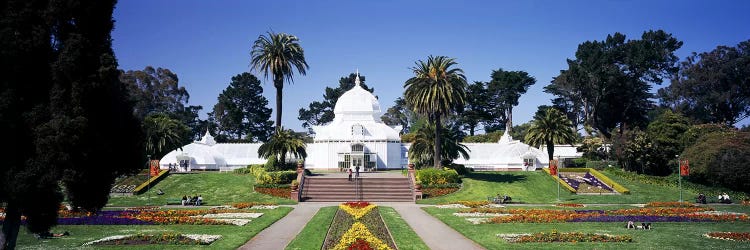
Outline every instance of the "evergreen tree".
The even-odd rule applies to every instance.
[[[133,107],[129,102],[126,88],[118,79],[117,62],[112,51],[110,33],[113,27],[112,13],[115,1],[71,1],[50,3],[46,1],[11,1],[0,4],[0,54],[0,72],[3,76],[0,80],[0,130],[8,135],[5,139],[14,142],[14,147],[1,151],[0,156],[7,159],[0,171],[0,202],[6,203],[6,214],[2,230],[5,240],[0,247],[14,250],[22,216],[26,217],[26,228],[33,233],[47,232],[56,222],[57,211],[64,194],[75,208],[96,211],[106,204],[109,192],[115,178],[120,175],[137,171],[146,160],[142,152],[142,134],[138,120],[133,115]]]
[[[214,106],[213,111],[210,115],[214,117],[217,123],[219,131],[234,138],[229,141],[257,142],[266,141],[273,131],[273,122],[269,120],[271,116],[271,109],[267,107],[269,101],[262,95],[263,90],[258,79],[250,73],[242,73],[233,77],[228,87],[219,95],[217,104]]]

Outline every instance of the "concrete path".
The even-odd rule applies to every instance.
[[[259,233],[249,241],[239,248],[240,249],[274,250],[283,249],[297,236],[308,222],[317,212],[321,207],[334,205],[332,203],[300,203],[299,205],[293,206],[294,208],[290,213]]]
[[[430,249],[437,250],[452,250],[459,249],[463,250],[480,249],[485,249],[480,246],[425,212],[417,204],[406,202],[375,202],[380,206],[386,206],[393,207]],[[289,214],[261,232],[238,249],[273,249],[273,250],[285,248],[301,231],[308,222],[321,207],[332,206],[337,206],[341,202],[305,202],[292,206],[294,209]]]
[[[393,203],[388,205],[394,208],[431,250],[452,250],[459,249],[463,250],[478,249],[485,249],[479,245],[425,212],[417,204],[410,204],[406,203],[402,204]]]

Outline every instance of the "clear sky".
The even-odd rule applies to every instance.
[[[539,105],[549,105],[551,96],[543,92],[543,88],[566,67],[566,58],[573,58],[578,44],[588,40],[604,40],[609,33],[621,32],[631,39],[639,39],[643,32],[650,29],[663,29],[685,43],[676,54],[682,59],[694,52],[709,51],[720,45],[734,46],[742,41],[750,39],[750,1],[632,1],[628,0],[566,1],[396,1],[388,0],[366,1],[284,1],[120,0],[115,9],[114,49],[122,70],[141,70],[148,65],[170,69],[179,76],[179,84],[190,92],[190,105],[203,105],[203,116],[214,107],[218,94],[229,85],[230,77],[248,71],[262,79],[262,75],[250,70],[250,52],[253,41],[270,30],[297,35],[310,67],[306,76],[295,74],[293,84],[286,84],[284,91],[283,126],[302,131],[297,111],[312,102],[321,100],[326,86],[337,87],[339,78],[357,70],[367,78],[367,84],[375,89],[384,113],[403,92],[403,83],[413,75],[409,69],[418,60],[424,60],[430,55],[443,55],[455,58],[469,81],[489,81],[491,71],[499,68],[526,71],[537,79],[514,110],[514,125],[529,121]],[[264,95],[269,101],[269,107],[275,108],[273,81],[263,80]]]

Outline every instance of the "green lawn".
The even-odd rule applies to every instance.
[[[462,179],[463,185],[462,189],[452,194],[418,201],[418,203],[429,204],[435,204],[463,200],[487,200],[487,197],[506,194],[512,197],[514,202],[533,203],[557,203],[558,186],[554,179],[542,171],[525,172],[520,170],[519,172],[476,172],[468,174]],[[573,194],[560,187],[560,202],[569,203],[608,203],[613,204],[636,203],[644,203],[652,201],[679,201],[679,189],[665,187],[633,181],[629,181],[615,176],[607,175],[612,179],[630,190],[632,194],[612,195],[579,195]],[[687,201],[691,200],[698,194],[683,191],[683,198]]]
[[[92,249],[235,249],[244,244],[258,233],[290,212],[293,208],[287,207],[281,207],[271,210],[262,210],[264,215],[244,226],[224,225],[127,225],[123,226],[71,225],[55,226],[51,231],[57,233],[69,230],[70,236],[51,239],[37,239],[31,234],[22,228],[18,239],[18,249],[71,249],[75,248]],[[208,246],[162,245],[118,246],[108,247],[99,246],[93,247],[79,247],[84,243],[110,236],[117,235],[143,233],[152,233],[157,234],[164,232],[176,232],[184,234],[214,234],[223,235],[221,239]]]
[[[205,205],[223,205],[238,202],[274,202],[280,204],[293,204],[297,203],[289,199],[284,199],[254,192],[252,188],[255,179],[250,175],[242,175],[230,173],[223,173],[210,172],[206,173],[174,174],[170,175],[143,194],[123,197],[111,197],[107,206],[133,206],[156,205],[165,205],[168,198],[180,198],[184,195],[194,196],[195,195],[202,195]],[[161,188],[166,194],[157,196],[156,191]]]
[[[472,240],[488,249],[658,249],[662,250],[673,249],[750,249],[750,242],[738,242],[710,239],[701,236],[707,232],[722,231],[745,232],[750,231],[750,224],[742,222],[724,223],[653,223],[653,230],[637,230],[624,228],[625,223],[597,223],[593,222],[577,223],[526,223],[484,224],[474,225],[462,218],[452,215],[458,209],[443,209],[428,206],[424,210]],[[497,237],[498,234],[550,232],[554,230],[561,232],[579,232],[602,233],[617,235],[631,235],[635,242],[627,243],[509,243]],[[732,209],[722,209],[727,210],[750,212],[748,208],[735,205]]]
[[[339,207],[334,206],[324,207],[319,210],[296,237],[286,247],[286,249],[294,250],[317,249],[321,248],[325,239],[329,227],[338,208]]]
[[[300,249],[320,249],[322,246],[331,223],[339,207],[334,206],[321,208],[311,220],[292,242],[285,248],[289,250]],[[378,209],[396,244],[400,250],[421,249],[429,249],[425,244],[408,225],[393,208],[379,206]]]

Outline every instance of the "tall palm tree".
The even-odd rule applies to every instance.
[[[305,60],[303,48],[299,45],[299,40],[296,36],[284,33],[275,33],[270,31],[265,35],[260,35],[254,43],[251,53],[251,65],[254,70],[263,72],[265,78],[268,79],[269,74],[272,76],[276,93],[276,127],[281,128],[283,83],[285,79],[293,83],[293,69],[296,69],[301,75],[305,75],[306,71],[309,67]]]
[[[532,121],[524,140],[530,145],[538,147],[542,144],[546,144],[549,159],[552,160],[554,153],[554,144],[572,144],[576,139],[576,138],[571,121],[561,112],[553,107],[546,110],[543,116],[538,117]]]
[[[411,68],[415,76],[407,80],[404,85],[405,91],[403,95],[412,108],[414,112],[425,117],[435,125],[434,135],[435,139],[434,148],[434,152],[442,152],[441,132],[442,128],[441,118],[446,117],[462,107],[465,101],[465,94],[467,86],[466,78],[463,74],[463,70],[459,68],[451,68],[457,64],[454,59],[443,56],[429,56],[426,62],[420,60],[416,62],[416,66]],[[437,168],[441,168],[441,154],[433,154],[433,164]]]
[[[258,149],[258,156],[264,158],[276,157],[278,164],[285,164],[287,154],[291,154],[297,158],[307,158],[306,149],[306,145],[303,139],[291,130],[285,130],[282,128],[276,128],[275,132],[268,141],[262,144]]]
[[[435,126],[428,124],[418,129],[415,133],[414,140],[409,149],[409,161],[419,166],[427,165],[433,160],[434,154],[434,136]],[[461,156],[465,159],[469,159],[469,151],[468,147],[460,143],[458,136],[454,131],[447,129],[443,129],[441,137],[445,140],[441,140],[441,148],[442,152],[440,154],[443,160],[453,161]]]

